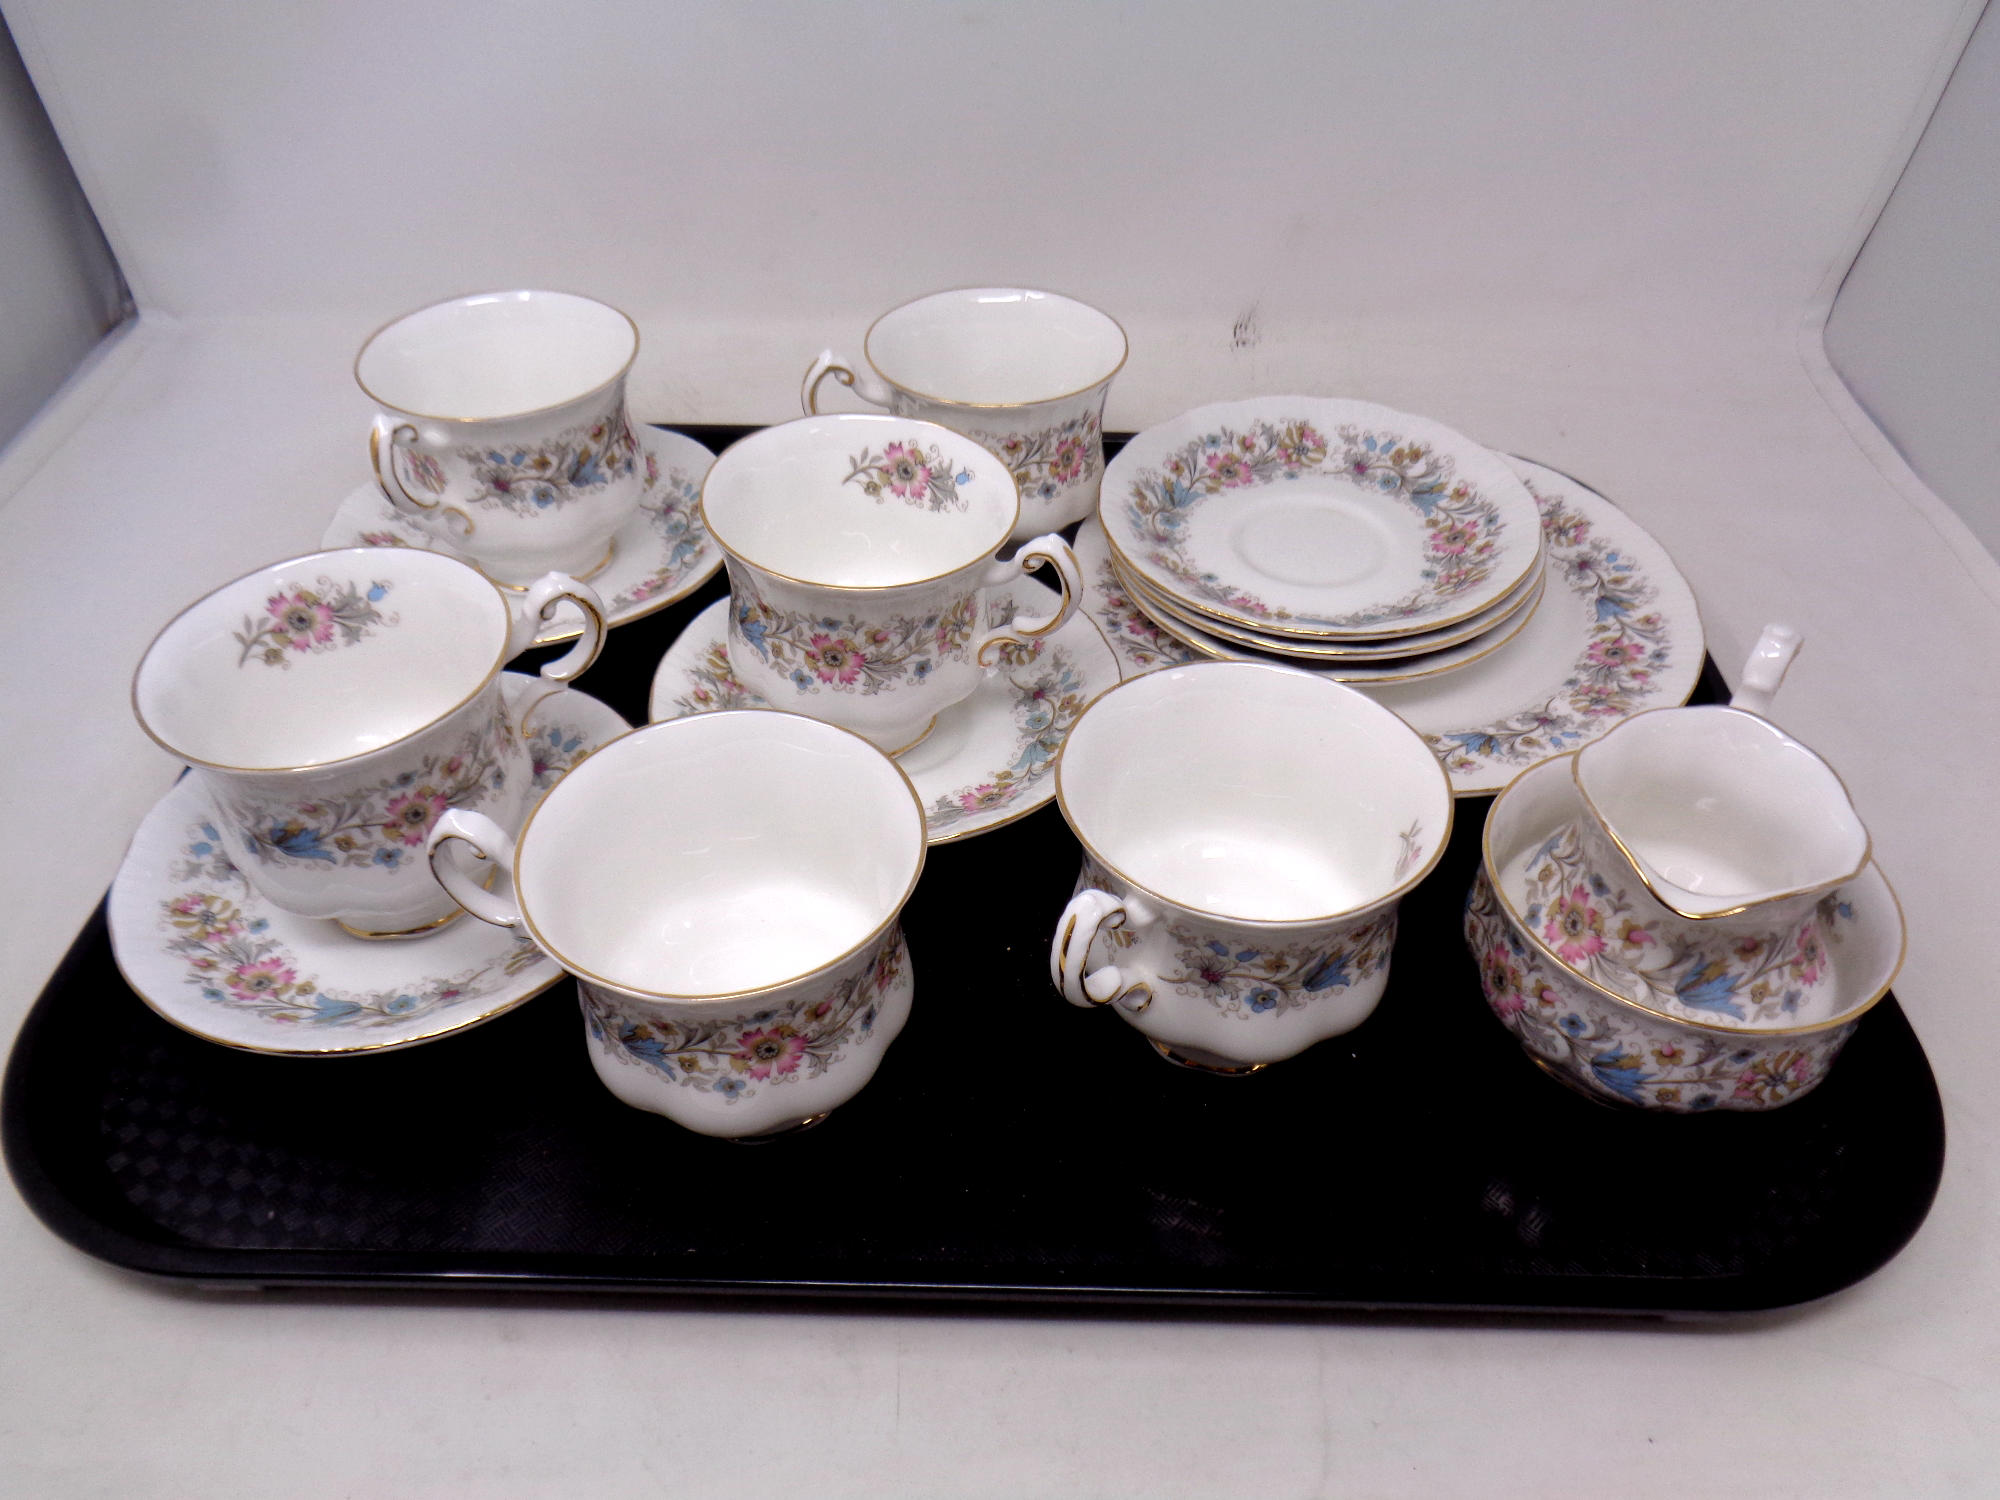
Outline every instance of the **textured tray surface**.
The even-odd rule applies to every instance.
[[[406,1052],[325,1061],[237,1054],[181,1033],[147,1011],[116,974],[100,914],[87,926],[24,1025],[4,1082],[4,1145],[18,1188],[53,1230],[92,1255],[139,1270],[212,1282],[526,1286],[1320,1307],[1407,1306],[1713,1313],[1793,1304],[1848,1286],[1894,1256],[1925,1217],[1943,1165],[1943,1119],[1927,1061],[1893,998],[1876,1007],[1820,1091],[1773,1114],[1666,1118],[1599,1106],[1544,1078],[1486,1010],[1458,927],[1486,802],[1464,801],[1445,861],[1405,903],[1388,995],[1363,1027],[1253,1078],[1223,1080],[1171,1068],[1113,1014],[1075,1012],[1048,988],[1045,943],[1074,878],[1077,850],[1054,807],[984,837],[936,848],[905,919],[917,984],[916,1012],[871,1085],[817,1130],[757,1147],[711,1141],[619,1104],[595,1081],[569,984],[469,1034]],[[639,723],[653,666],[680,627],[725,587],[720,578],[682,605],[619,630],[584,686]],[[719,448],[735,431],[691,429]]]

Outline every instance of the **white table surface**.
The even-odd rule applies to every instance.
[[[1992,785],[2000,733],[2000,571],[1908,476],[1790,337],[1677,339],[1632,348],[1516,342],[1509,357],[1440,359],[1422,347],[1346,352],[1303,336],[1230,367],[1171,326],[1139,326],[1107,425],[1144,425],[1204,398],[1291,387],[1361,395],[1423,412],[1576,473],[1631,509],[1683,564],[1727,673],[1768,618],[1791,620],[1808,638],[1777,717],[1833,760],[1851,788],[1911,919],[1910,958],[1896,989],[1937,1070],[1952,1140],[1931,1219],[1904,1253],[1865,1283],[1814,1307],[1720,1327],[1441,1318],[1284,1319],[768,1310],[553,1298],[202,1294],[145,1283],[92,1262],[46,1233],[11,1192],[0,1206],[0,1493],[15,1495],[611,1496],[664,1494],[1549,1495],[1914,1495],[1991,1493],[2000,1407],[2000,1207],[1991,1166],[2000,1128],[1988,1075],[2000,1037],[1989,967],[2000,858]],[[12,1031],[113,873],[129,830],[176,772],[130,721],[130,670],[156,627],[195,594],[269,558],[312,547],[333,504],[364,475],[358,434],[367,410],[346,374],[357,331],[344,321],[151,319],[119,343],[0,464],[0,533],[8,560],[0,686],[12,756],[1,801],[9,857],[0,873],[0,1030]],[[700,384],[642,367],[634,406],[645,419],[748,421],[784,417],[811,332],[778,329],[771,361],[720,335],[687,354]]]

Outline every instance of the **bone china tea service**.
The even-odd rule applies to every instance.
[[[928,735],[940,712],[970,696],[1003,655],[1059,630],[1075,613],[1083,584],[1070,545],[1057,534],[1034,538],[1003,563],[995,558],[1013,530],[1019,507],[1014,479],[994,456],[957,432],[911,419],[863,413],[803,418],[750,435],[722,453],[703,484],[701,506],[708,532],[723,552],[730,580],[729,659],[739,681],[767,702],[855,730],[892,754],[910,749]],[[1061,602],[1045,616],[988,627],[983,597],[1042,562],[1052,566],[1062,587]]]
[[[519,584],[554,568],[587,579],[611,562],[612,538],[638,513],[646,478],[626,406],[626,377],[638,349],[638,329],[624,313],[586,298],[556,292],[525,290],[463,297],[409,313],[372,335],[355,360],[355,379],[379,408],[368,443],[381,491],[396,509],[421,523],[503,583]]]
[[[452,810],[432,830],[428,847],[439,880],[476,917],[523,931],[579,981],[591,1061],[616,1097],[706,1135],[756,1138],[818,1120],[865,1085],[910,1012],[912,975],[898,919],[925,861],[924,816],[915,791],[895,763],[855,734],[797,715],[736,709],[654,725],[615,741],[576,767],[532,812],[517,841],[481,813]],[[468,847],[481,860],[509,871],[511,895],[489,890],[457,858]]]
[[[1080,520],[1096,506],[1104,470],[1102,414],[1109,385],[1128,355],[1126,335],[1113,318],[1081,302],[1046,291],[1005,287],[976,287],[936,293],[899,306],[876,320],[863,339],[865,365],[827,348],[812,362],[801,385],[804,414],[817,415],[819,387],[829,375],[872,404],[958,430],[1000,456],[1020,486],[1021,515],[1011,537],[1023,540]]]
[[[1346,688],[1282,668],[1203,663],[1134,679],[1094,702],[1073,728],[1056,767],[1058,804],[1085,852],[1079,888],[1058,921],[1051,952],[1051,978],[1072,1005],[1113,1007],[1171,1060],[1226,1073],[1254,1070],[1356,1026],[1372,1011],[1386,987],[1398,902],[1439,860],[1452,824],[1453,802],[1442,770],[1417,735],[1394,716]]]
[[[442,555],[409,549],[355,548],[309,555],[268,566],[229,583],[185,609],[153,640],[135,675],[131,697],[140,724],[154,740],[190,765],[207,790],[228,853],[251,884],[276,906],[300,915],[335,919],[361,937],[420,934],[457,913],[415,856],[437,814],[450,805],[478,809],[517,826],[530,796],[533,704],[515,720],[501,691],[502,667],[532,644],[538,624],[563,600],[583,609],[589,629],[565,657],[542,670],[553,686],[570,681],[596,658],[604,637],[600,601],[588,585],[551,573],[510,602],[473,568]]]
[[[1698,609],[1667,553],[1612,503],[1558,472],[1495,453],[1440,423],[1358,400],[1277,395],[1199,407],[1142,431],[1105,464],[1101,412],[1128,345],[1111,317],[1053,292],[983,286],[921,296],[876,319],[858,363],[826,350],[805,374],[801,418],[756,430],[722,451],[630,423],[625,386],[640,344],[632,319],[588,297],[531,289],[457,297],[395,319],[363,343],[353,373],[374,407],[369,491],[344,501],[326,551],[269,565],[205,595],[162,629],[136,671],[132,703],[145,731],[193,770],[148,816],[111,890],[110,941],[132,988],[184,1031],[251,1052],[334,1056],[451,1037],[573,977],[590,1067],[617,1100],[711,1138],[758,1141],[819,1121],[863,1090],[911,1016],[914,984],[901,922],[932,843],[988,834],[1055,800],[1083,861],[1049,944],[1047,1005],[1017,1026],[1093,1025],[1054,1003],[1113,1011],[1169,1061],[1202,1074],[1247,1076],[1355,1032],[1384,1003],[1403,900],[1443,859],[1458,797],[1493,793],[1463,931],[1487,1006],[1538,1067],[1592,1099],[1669,1113],[1770,1110],[1811,1092],[1901,964],[1903,919],[1839,777],[1768,717],[1797,637],[1767,631],[1729,707],[1684,708],[1705,655]],[[646,729],[564,685],[595,659],[609,630],[692,593],[720,563],[730,585],[658,658]],[[568,639],[582,639],[536,678],[501,670],[530,643]],[[817,412],[828,376],[886,412]],[[957,920],[1012,921],[1009,913],[966,893]]]

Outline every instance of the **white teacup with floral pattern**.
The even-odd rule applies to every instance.
[[[577,766],[530,814],[517,841],[479,813],[448,813],[430,836],[430,857],[439,882],[476,917],[525,932],[578,980],[591,1062],[605,1085],[624,1102],[713,1137],[763,1137],[816,1121],[860,1091],[908,1017],[913,982],[898,919],[925,861],[925,823],[918,797],[900,768],[862,738],[803,716],[765,710],[725,710],[644,727],[604,747]],[[507,867],[512,881],[488,891],[475,870]]]
[[[437,552],[363,547],[317,553],[269,565],[220,588],[182,611],[153,641],[134,676],[133,705],[142,728],[204,781],[233,863],[270,902],[297,915],[335,919],[356,937],[420,936],[458,915],[417,857],[433,824],[446,807],[479,808],[503,824],[517,825],[530,794],[533,771],[527,740],[533,707],[512,723],[501,693],[502,668],[532,645],[538,629],[565,599],[580,607],[587,625],[575,648],[541,672],[557,688],[594,661],[605,633],[600,599],[588,586],[552,573],[517,596],[505,596],[474,568]]]
[[[461,297],[412,312],[372,334],[356,358],[355,379],[380,409],[370,432],[370,454],[378,482],[390,503],[506,585],[517,585],[553,569],[588,579],[610,561],[614,534],[636,514],[644,491],[643,463],[625,405],[626,377],[638,349],[638,331],[628,315],[588,298],[551,291],[519,290]]]
[[[1356,1026],[1373,1011],[1386,985],[1399,901],[1436,864],[1449,838],[1454,806],[1443,770],[1413,730],[1354,690],[1289,668],[1202,662],[1129,680],[1096,700],[1072,728],[1056,765],[1057,799],[1086,856],[1077,890],[1058,921],[1050,956],[1052,982],[1073,1005],[1116,1007],[1166,1058],[1225,1074],[1252,1071]]]
[[[736,677],[771,704],[848,727],[894,755],[923,740],[940,712],[974,693],[988,668],[1068,622],[1084,592],[1081,573],[1069,544],[1057,535],[1036,537],[1003,562],[995,560],[1014,527],[1018,506],[1014,479],[998,458],[959,433],[924,421],[871,414],[836,414],[801,419],[753,433],[724,451],[704,480],[701,503],[708,532],[724,553],[732,591],[727,648]],[[1047,616],[988,627],[984,601],[998,587],[1043,562],[1055,568],[1062,600]]]
[[[1111,317],[1084,303],[1051,292],[1009,287],[975,287],[935,293],[895,308],[875,321],[864,337],[865,366],[827,349],[810,365],[802,385],[802,407],[808,415],[818,414],[818,388],[829,375],[874,405],[956,429],[1002,456],[1020,486],[1021,514],[1013,535],[1016,541],[1061,528],[1094,512],[1103,474],[1102,414],[1110,382],[1124,363],[1129,348],[1123,331]]]

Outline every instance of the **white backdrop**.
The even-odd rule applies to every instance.
[[[1954,1142],[1938,1207],[1907,1252],[1823,1308],[1710,1333],[1520,1324],[1052,1319],[372,1300],[236,1304],[130,1286],[63,1247],[0,1193],[0,1488],[41,1495],[761,1493],[1676,1495],[1708,1481],[1772,1495],[1980,1494],[2000,1439],[2000,1203],[1990,938],[2000,827],[1985,788],[2000,724],[2000,571],[1857,413],[1822,359],[1819,321],[1980,11],[1978,0],[1703,0],[1669,6],[1521,0],[1324,4],[714,4],[5,0],[8,20],[147,315],[99,374],[0,466],[0,532],[11,561],[0,684],[14,756],[0,799],[0,1024],[22,1013],[110,878],[129,830],[175,772],[130,723],[128,674],[155,627],[207,585],[315,542],[337,498],[365,479],[351,355],[369,328],[411,305],[472,287],[550,283],[625,305],[646,334],[634,404],[650,419],[768,420],[789,415],[809,355],[921,290],[991,278],[1052,285],[1105,306],[1133,336],[1108,419],[1142,426],[1201,400],[1292,388],[1385,400],[1574,471],[1635,513],[1687,571],[1726,671],[1773,616],[1807,632],[1778,716],[1840,767],[1911,916],[1911,957],[1897,988],[1938,1070]]]

